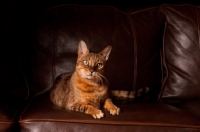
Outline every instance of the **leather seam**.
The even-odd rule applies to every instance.
[[[128,20],[131,27],[133,40],[134,48],[133,50],[134,54],[133,52],[134,58],[134,67],[133,65],[134,72],[133,75],[134,73],[133,78],[133,90],[135,90],[137,92],[137,46],[136,40],[134,36],[135,36],[134,33],[133,26],[131,18],[131,15],[126,16],[128,17]],[[137,94],[136,92],[136,96]]]
[[[197,21],[197,26],[198,36],[199,48],[200,46],[200,41],[199,36],[200,38],[199,33],[199,17],[198,12],[196,7],[196,11]]]
[[[19,68],[22,74],[23,78],[24,79],[27,90],[27,93],[25,94],[27,94],[25,98],[23,99],[28,99],[30,94],[30,88],[25,74],[23,70],[22,69],[22,64],[20,60],[20,64],[21,63]]]
[[[95,122],[91,120],[88,120],[87,122],[76,119],[72,120],[56,119],[25,119],[22,121],[20,121],[20,124],[32,123],[45,122],[53,123],[57,122],[68,123],[86,124],[90,124],[95,125],[95,124],[99,125],[97,124],[106,125],[121,125],[130,126],[135,125],[144,126],[144,124],[145,123],[139,123],[141,122],[136,123],[135,121],[135,123],[127,121],[125,122],[121,121],[123,122],[119,122],[105,121],[104,119],[104,122]],[[177,125],[173,125],[166,123],[162,123],[164,124],[160,123],[161,124],[156,123],[148,123],[150,124],[145,124],[147,126],[155,126],[166,127],[170,127],[187,128],[191,128],[196,129],[200,128],[199,126],[198,126],[192,125],[194,126],[188,125],[180,125],[182,124]]]
[[[163,36],[162,49],[162,62],[164,67],[163,72],[165,71],[166,72],[166,76],[162,78],[164,79],[163,80],[161,88],[159,95],[158,100],[162,102],[161,99],[163,94],[164,88],[166,81],[168,78],[168,68],[166,62],[165,46],[165,42],[166,30],[168,24],[167,23],[166,17],[166,13],[163,8],[163,6],[161,6],[161,10],[165,16],[165,24]],[[164,76],[164,73],[163,74]]]
[[[21,119],[22,121],[22,116],[25,112],[32,102],[33,98],[27,103],[27,104],[24,109],[21,113],[19,119],[19,123]]]
[[[53,26],[53,38],[52,53],[52,76],[51,87],[53,87],[54,80],[55,76],[55,68],[56,58],[55,60],[56,54],[56,32],[57,24],[56,26],[57,22],[56,20],[57,18],[57,14],[58,10],[57,9],[54,15],[54,19],[53,24],[54,28]]]

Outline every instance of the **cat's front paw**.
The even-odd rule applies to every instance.
[[[112,115],[119,115],[120,113],[120,108],[118,108],[118,107],[114,105],[112,108],[108,109],[107,109],[110,113]]]
[[[104,113],[100,110],[95,108],[92,106],[88,105],[88,107],[86,111],[85,112],[86,114],[90,114],[90,115],[94,117],[92,118],[99,119],[101,118],[104,117]]]
[[[104,117],[104,113],[100,110],[97,111],[91,115],[96,119],[99,119],[103,117]]]
[[[104,104],[104,108],[108,110],[109,111],[111,115],[119,115],[120,113],[120,108],[119,108],[112,103],[111,99],[108,98],[108,100],[107,98]]]

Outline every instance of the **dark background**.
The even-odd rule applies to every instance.
[[[26,15],[24,17],[30,16],[31,14],[46,8],[59,5],[65,4],[69,4],[88,5],[101,5],[114,6],[119,8],[123,8],[127,9],[128,8],[132,8],[136,9],[141,8],[153,6],[157,6],[163,4],[185,4],[200,5],[200,0],[114,0],[116,1],[112,0],[0,0],[0,18],[2,23],[2,20],[7,22],[6,23],[11,21],[7,19],[12,19],[13,16],[19,15],[19,18],[22,14]],[[2,27],[5,23],[4,24],[0,23]]]
[[[16,16],[16,15],[26,17],[31,16],[32,14],[37,12],[45,8],[48,8],[54,6],[65,4],[69,4],[88,5],[101,5],[114,6],[120,8],[125,8],[125,9],[129,8],[133,8],[135,9],[147,7],[156,6],[163,4],[185,4],[200,5],[200,0],[114,0],[116,1],[112,0],[0,0],[0,25],[4,27],[6,23],[10,23],[12,18]],[[2,28],[0,29],[1,31],[2,29]]]
[[[104,5],[115,6],[121,8],[139,8],[149,6],[153,6],[163,4],[189,4],[198,5],[200,4],[200,0],[114,0],[116,1],[112,0],[1,0],[1,2],[0,3],[7,6],[32,6],[42,8],[40,7],[45,7],[58,5],[63,4],[73,4],[90,5]]]
[[[114,0],[66,0],[0,0],[0,26],[1,24],[0,30],[1,34],[9,29],[5,29],[8,25],[10,28],[10,24],[18,23],[19,24],[21,23],[25,24],[23,21],[28,21],[32,15],[46,8],[47,8],[64,4],[69,4],[88,5],[99,5],[114,6],[120,8],[125,8],[125,9],[129,8],[133,8],[135,9],[147,7],[156,6],[163,4],[185,4],[200,5],[200,0]],[[19,23],[20,19],[21,21],[20,23]]]

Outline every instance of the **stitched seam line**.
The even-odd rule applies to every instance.
[[[133,37],[132,35],[133,39],[134,49],[133,48],[134,54],[134,72],[133,75],[134,73],[133,82],[133,90],[135,90],[136,91],[136,95],[137,95],[137,45],[134,35],[135,37],[134,33],[133,26],[131,18],[131,15],[130,15],[128,16],[127,16],[129,23],[131,27],[132,33]]]
[[[200,41],[199,36],[200,38],[199,33],[199,17],[198,12],[196,7],[196,12],[197,20],[197,24],[198,36],[199,48],[200,46]]]
[[[56,52],[56,32],[57,24],[56,26],[57,22],[56,20],[57,18],[57,14],[58,10],[57,9],[54,15],[53,26],[54,26],[53,31],[53,37],[52,52],[52,76],[51,87],[53,87],[53,84],[55,76],[55,68],[56,58],[55,60],[56,54],[55,56]]]
[[[166,18],[166,14],[162,6],[161,7],[161,11],[164,13],[165,17],[165,26],[163,36],[163,40],[162,44],[163,42],[162,51],[162,61],[164,68],[166,68],[162,71],[165,72],[163,71],[165,70],[166,72],[166,76],[163,80],[163,82],[161,88],[161,89],[158,100],[160,101],[162,100],[160,100],[163,94],[164,88],[166,81],[168,78],[168,69],[166,63],[165,47],[165,37],[167,25]],[[163,76],[164,74],[163,72]]]
[[[86,121],[82,121],[77,119],[68,119],[70,120],[64,119],[25,119],[21,121],[19,121],[23,126],[23,124],[32,123],[48,122],[51,123],[51,122],[54,123],[58,122],[61,123],[59,122],[66,123],[79,123],[88,124],[92,124],[96,125],[94,124],[110,125],[124,125],[128,126],[131,125],[131,126],[135,125],[144,126],[144,124],[144,123],[137,122],[125,121],[127,122],[121,121],[116,122],[108,121],[104,120],[104,121],[100,123],[98,122],[99,121],[95,122],[91,120]],[[167,123],[146,123],[145,125],[148,126],[153,126],[168,127],[172,127],[187,128],[185,127],[195,129],[200,128],[198,125],[189,125],[181,124],[175,125]]]
[[[30,91],[29,93],[30,90],[28,82],[25,74],[23,70],[22,69],[22,60],[20,58],[20,63],[19,70],[21,71],[23,78],[24,79],[27,90],[26,97],[23,99],[28,99],[29,97]]]
[[[200,33],[199,28],[199,16],[198,9],[200,8],[196,8],[196,12],[197,20],[197,25],[198,37],[198,43],[199,41],[198,45],[200,49],[200,37],[199,39],[200,35],[199,31]],[[199,96],[200,94],[200,89],[199,91]]]
[[[32,102],[33,98],[30,100],[29,101],[26,105],[26,106],[21,113],[19,119],[19,123],[21,119],[22,121],[22,116],[26,111],[28,107],[29,107]]]

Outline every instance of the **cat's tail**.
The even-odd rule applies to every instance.
[[[111,96],[118,98],[122,98],[135,99],[137,97],[142,97],[140,96],[145,95],[150,91],[149,87],[145,87],[145,88],[140,89],[136,91],[131,91],[117,90],[111,90]]]

